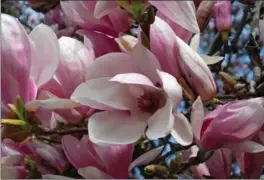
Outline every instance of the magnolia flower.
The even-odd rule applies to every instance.
[[[201,179],[206,177],[204,176],[207,176],[219,179],[226,179],[230,178],[232,165],[232,151],[228,149],[219,149],[214,152],[214,154],[207,161],[198,165],[193,166],[189,167],[193,174],[193,177],[196,178]],[[186,162],[187,161],[191,158],[196,157],[199,150],[200,149],[196,146],[192,146],[191,148],[185,151],[184,150],[183,157]]]
[[[17,178],[25,175],[29,176],[30,174],[25,168],[25,157],[28,156],[34,161],[39,172],[46,174],[55,173],[54,171],[44,164],[48,163],[51,166],[57,170],[62,174],[68,167],[69,163],[62,152],[58,147],[54,147],[39,141],[35,140],[26,142],[27,143],[20,144],[6,138],[1,143],[1,149],[2,151],[1,156],[1,161],[5,166],[4,170],[6,175],[10,178]]]
[[[242,173],[242,177],[244,178],[255,179],[259,178],[261,176],[264,162],[264,152],[255,153],[251,153],[243,152],[241,153],[237,153],[237,161]],[[262,130],[252,138],[253,141],[264,145],[264,129],[262,126]]]
[[[23,156],[18,155],[14,155],[12,156],[8,156],[1,158],[1,178],[4,179],[25,179],[29,177],[30,176],[30,172],[26,170],[26,168],[21,165],[20,164],[21,161],[23,161]]]
[[[38,88],[40,87],[51,79],[57,68],[59,63],[60,55],[59,45],[55,34],[49,27],[43,24],[38,25],[28,36],[21,25],[18,20],[9,15],[1,14],[2,34],[2,58],[1,75],[2,86],[5,87],[1,93],[2,109],[6,111],[6,105],[16,103],[16,96],[19,95],[26,105],[29,111],[34,110],[42,106],[51,106],[52,108],[63,107],[63,108],[70,107],[75,107],[80,105],[66,99],[51,99],[44,101],[34,101],[36,98]]]
[[[230,31],[231,25],[231,1],[227,0],[223,1],[217,1],[213,6],[213,14],[215,18],[216,24],[216,28],[217,26],[218,31],[222,32],[226,31]]]
[[[238,152],[248,152],[255,153],[264,151],[264,146],[258,143],[251,141],[251,138],[258,133],[264,122],[263,119],[263,98],[256,98],[245,100],[240,100],[234,101],[218,107],[213,111],[206,115],[205,120],[204,117],[203,106],[199,97],[194,103],[191,118],[191,122],[193,129],[194,135],[198,141],[201,146],[206,150],[215,150],[221,148],[228,148],[233,149]]]
[[[204,100],[210,99],[215,96],[216,92],[216,87],[211,71],[203,59],[215,59],[207,56],[202,57],[197,53],[198,49],[198,43],[191,44],[191,47],[189,46],[175,34],[169,25],[164,21],[158,17],[156,17],[155,21],[150,30],[150,39],[151,37],[150,46],[151,50],[158,60],[161,66],[162,70],[170,74],[179,79],[184,77],[200,97]],[[126,34],[117,39],[117,41],[122,50],[127,52],[131,51],[135,44],[137,40],[133,37],[129,38]],[[196,38],[196,42],[200,39]],[[138,33],[139,37],[140,37],[140,32]]]
[[[192,33],[197,33],[199,32],[199,28],[197,22],[195,12],[195,7],[193,2],[191,1],[149,1],[149,4],[153,5],[158,9],[157,16],[159,17],[168,23],[176,34],[182,39],[187,42],[191,37]],[[98,1],[96,4],[94,12],[95,17],[100,18],[110,14],[111,13],[113,8],[118,8],[119,5],[114,1]],[[144,5],[147,6],[147,4]]]
[[[62,144],[66,155],[69,160],[72,164],[78,171],[79,175],[86,179],[99,179],[122,178],[124,179],[128,177],[128,174],[134,167],[146,164],[150,162],[160,154],[163,149],[163,146],[153,149],[145,153],[137,158],[131,163],[132,159],[133,147],[132,145],[110,146],[99,146],[94,144],[90,141],[88,136],[83,136],[80,140],[70,135],[66,135],[62,137]],[[42,175],[43,178],[48,179],[63,179],[67,177],[50,174],[45,174],[47,175]]]
[[[71,97],[71,99],[93,108],[107,111],[94,114],[89,118],[88,123],[89,137],[94,143],[109,144],[127,144],[136,142],[142,135],[146,135],[150,139],[154,139],[165,136],[171,131],[173,127],[180,128],[175,130],[182,133],[174,133],[182,144],[190,144],[192,140],[192,135],[190,130],[188,121],[183,118],[175,119],[173,112],[180,102],[182,97],[182,91],[180,86],[174,77],[167,73],[160,71],[160,66],[156,58],[150,51],[140,44],[137,44],[131,53],[110,53],[101,57],[96,59],[94,63],[90,65],[87,71],[86,82],[79,85]]]
[[[128,14],[129,13],[124,10],[120,9],[120,7],[116,6],[115,7],[116,3],[115,1],[109,1],[110,4],[114,3],[114,7],[113,5],[111,5],[107,7],[102,7],[109,13],[105,16],[102,14],[98,14],[97,9],[99,5],[103,2],[100,1],[60,1],[60,4],[62,9],[68,18],[78,25],[79,26],[87,30],[97,31],[110,35],[118,35],[119,32],[125,32],[129,29],[131,22],[130,17],[129,19]]]
[[[65,153],[68,159],[75,168],[78,169],[78,173],[84,177],[89,178],[111,178],[124,179],[128,177],[128,169],[130,164],[132,160],[133,147],[132,145],[114,146],[108,146],[110,147],[102,146],[98,146],[94,144],[90,141],[88,136],[84,136],[79,140],[70,135],[62,136],[62,145]]]

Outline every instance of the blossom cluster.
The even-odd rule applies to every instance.
[[[194,163],[187,167],[195,178],[211,177],[216,178],[230,178],[233,159],[237,161],[245,178],[259,178],[264,164],[264,98],[259,96],[222,103],[217,97],[217,87],[209,65],[221,62],[224,57],[216,55],[212,56],[198,53],[200,34],[207,25],[211,16],[215,18],[217,30],[221,36],[224,44],[228,42],[228,33],[231,28],[231,1],[81,1],[60,1],[59,5],[45,15],[47,24],[39,24],[28,34],[17,18],[1,13],[1,57],[2,61],[1,68],[1,138],[1,178],[6,179],[27,178],[62,179],[70,177],[92,179],[128,178],[135,167],[146,166],[145,171],[154,173],[158,177],[173,177],[186,172],[185,165],[189,162]],[[175,164],[176,168],[162,166],[156,163],[165,147],[160,146],[135,156],[135,147],[144,142],[167,138],[172,137],[182,149],[182,155],[177,155]],[[190,116],[177,110],[183,100],[190,103]],[[263,20],[259,20],[259,35],[263,34]],[[214,110],[209,111],[205,103],[214,103]],[[47,25],[56,22],[56,28]],[[136,29],[136,33],[131,32],[132,25]]]

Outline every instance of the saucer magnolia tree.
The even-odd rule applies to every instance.
[[[178,178],[219,179],[262,178],[264,162],[264,110],[263,11],[264,3],[260,1],[207,1],[203,0],[183,1],[118,0],[108,1],[55,1],[51,2],[39,0],[28,3],[35,9],[45,14],[45,24],[39,24],[28,33],[24,30],[28,23],[5,13],[1,13],[1,86],[1,178],[6,179],[136,179],[174,179]],[[4,1],[4,12],[9,2]],[[242,15],[240,19],[236,15],[239,11]]]

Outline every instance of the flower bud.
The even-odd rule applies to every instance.
[[[226,31],[230,31],[231,27],[231,1],[227,0],[229,1],[220,1],[216,2],[213,6],[213,13],[215,18],[217,30],[221,32]]]
[[[251,152],[258,152],[262,151],[264,147],[259,144],[249,141],[261,128],[264,122],[264,106],[263,108],[264,98],[254,98],[247,100],[239,100],[228,103],[222,106],[217,107],[214,111],[210,112],[205,118],[200,133],[200,142],[204,149],[209,150],[213,150],[224,147],[232,148],[236,148],[240,151]]]
[[[212,11],[212,6],[213,8],[214,1],[205,1],[205,0],[201,2],[197,10],[196,14],[199,27],[201,32],[203,32],[203,31],[206,27],[210,19]]]

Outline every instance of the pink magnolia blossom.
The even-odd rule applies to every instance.
[[[241,153],[237,153],[237,160],[242,173],[242,177],[244,178],[255,179],[259,178],[261,176],[264,162],[264,152],[255,153],[251,153],[243,152]],[[252,138],[253,141],[264,145],[264,129],[262,126],[262,130]]]
[[[107,15],[98,13],[97,9],[99,5],[100,7],[103,1],[61,1],[60,4],[62,9],[65,13],[67,17],[79,26],[86,30],[97,31],[110,35],[116,36],[120,32],[126,32],[130,27],[131,21],[126,11],[121,9],[117,6],[115,1],[109,1],[110,5],[106,7],[102,6],[107,13]]]
[[[172,75],[178,79],[182,78],[182,77],[186,78],[191,86],[202,99],[206,100],[210,99],[216,95],[216,87],[211,71],[202,57],[175,34],[170,26],[164,21],[158,17],[156,17],[155,21],[150,30],[150,44],[151,50],[158,60],[161,66],[162,70]],[[131,51],[137,40],[134,38],[128,38],[126,34],[117,39],[119,45],[123,51]],[[140,31],[139,34],[140,37]]]
[[[221,32],[226,31],[230,31],[232,21],[231,20],[231,2],[230,0],[227,0],[223,1],[217,1],[213,6],[213,14],[215,18],[217,30]]]
[[[131,162],[132,161],[133,145],[113,146],[99,146],[92,143],[86,135],[81,138],[81,140],[69,135],[67,135],[62,137],[62,145],[65,153],[68,159],[75,168],[78,169],[78,173],[84,177],[87,178],[97,179],[98,178],[102,179],[107,178],[111,178],[124,179],[128,177],[128,169]]]
[[[193,141],[189,123],[184,118],[180,118],[172,113],[173,109],[177,107],[182,97],[182,91],[180,86],[174,77],[167,73],[160,71],[160,66],[155,56],[150,51],[140,44],[137,44],[131,53],[110,53],[96,59],[94,63],[90,65],[87,71],[86,82],[79,85],[71,97],[71,99],[96,109],[105,110],[90,117],[88,121],[89,137],[94,143],[109,144],[127,144],[136,142],[140,137],[145,135],[150,139],[155,139],[167,135],[174,128],[185,128],[186,131],[182,130],[179,131],[183,133],[174,133],[182,144],[189,144]]]
[[[232,163],[232,151],[229,149],[219,149],[215,151],[215,152],[212,156],[211,158],[210,158],[205,162],[209,170],[210,174],[210,176],[216,179],[229,179],[231,175]]]
[[[204,112],[202,103],[199,97],[194,103],[191,118],[191,122],[194,134],[197,140],[202,147],[206,150],[215,150],[221,148],[227,148],[232,149],[238,152],[248,152],[255,153],[264,151],[264,146],[258,143],[251,141],[251,138],[257,134],[264,123],[263,118],[263,98],[256,98],[245,100],[237,100],[218,107],[213,111],[206,115],[204,119]]]
[[[149,1],[149,4],[153,5],[158,9],[157,16],[159,17],[168,23],[176,34],[182,39],[186,42],[191,38],[192,33],[198,33],[199,29],[196,18],[195,9],[194,3],[191,1]],[[105,15],[109,15],[112,11],[113,7],[117,8],[119,6],[116,2],[112,1],[98,1],[95,7],[95,9],[94,13],[96,17],[104,17]]]
[[[41,24],[34,28],[28,36],[17,19],[5,14],[1,14],[2,34],[2,44],[1,48],[2,52],[1,81],[2,87],[6,87],[1,92],[1,96],[2,112],[6,112],[7,108],[6,109],[7,104],[14,104],[16,100],[16,96],[19,95],[22,99],[30,111],[39,107],[52,105],[53,108],[60,107],[69,108],[78,106],[80,105],[66,99],[52,99],[44,101],[35,101],[38,88],[50,80],[54,74],[59,64],[60,54],[59,46],[56,35],[54,33],[48,26]]]
[[[14,178],[18,178],[23,175],[30,175],[30,173],[25,169],[25,165],[24,158],[27,156],[36,162],[37,170],[43,174],[45,174],[56,173],[44,164],[44,162],[47,163],[61,173],[62,173],[68,168],[69,164],[62,151],[59,147],[54,147],[44,143],[37,140],[33,140],[22,144],[17,143],[11,140],[6,138],[1,143],[1,148],[2,152],[1,157],[2,166],[4,164],[5,168],[4,169],[5,173],[9,178],[13,177]]]

